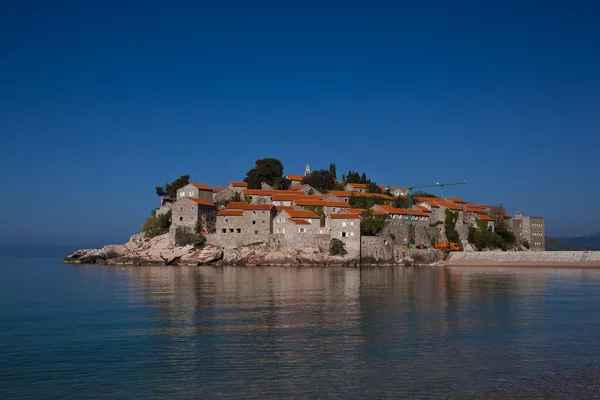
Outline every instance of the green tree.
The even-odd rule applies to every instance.
[[[170,209],[167,213],[157,216],[154,214],[148,217],[142,226],[141,232],[146,234],[146,236],[151,237],[158,236],[164,234],[168,232],[171,224],[171,212]]]
[[[458,233],[455,228],[456,223],[458,219],[459,213],[458,211],[452,211],[448,209],[445,209],[445,231],[446,237],[449,242],[453,242],[460,243],[460,238]]]
[[[334,238],[332,239],[331,239],[329,251],[330,255],[343,255],[347,253],[345,249],[345,245],[340,239]]]
[[[388,214],[378,215],[373,215],[372,210],[365,210],[361,217],[361,235],[366,236],[375,236],[385,228],[389,216]]]
[[[311,172],[311,174],[303,178],[303,183],[308,184],[323,193],[325,193],[333,189],[335,185],[334,176],[327,170],[322,169],[320,170],[316,170]]]
[[[329,169],[329,173],[335,178],[337,178],[336,170],[336,166],[335,163],[330,163]]]
[[[188,175],[183,175],[169,183],[165,183],[165,185],[156,187],[156,195],[163,197],[170,197],[175,198],[177,194],[177,190],[184,186],[188,184],[190,176]]]
[[[290,187],[291,182],[283,177],[283,172],[284,168],[282,163],[278,159],[272,158],[266,158],[255,161],[255,167],[249,170],[246,174],[244,181],[248,183],[248,189],[261,189],[261,182],[265,182],[274,188],[279,189],[286,189]]]
[[[373,182],[369,182],[368,185],[367,192],[370,193],[382,193],[382,189],[375,183]]]

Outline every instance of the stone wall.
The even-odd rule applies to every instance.
[[[413,221],[414,231],[414,242],[417,244],[421,243],[426,244],[431,242],[431,237],[435,238],[437,242],[443,241],[445,237],[443,229],[444,225],[442,224],[431,228],[428,221]],[[383,237],[390,237],[390,234],[394,235],[396,242],[404,244],[408,242],[408,220],[400,219],[390,219],[386,225],[386,226],[379,235]]]
[[[375,263],[373,264],[381,263],[385,264],[394,263],[399,263],[407,257],[411,257],[415,262],[423,264],[428,264],[443,260],[444,254],[441,250],[427,249],[429,250],[409,249],[403,249],[401,243],[388,237],[376,236],[363,236],[361,239],[361,247],[360,258],[363,264]]]
[[[195,227],[200,222],[205,228],[212,221],[216,220],[216,207],[203,206],[185,197],[176,201],[173,206],[172,213],[172,222],[171,227]]]
[[[360,249],[360,218],[352,219],[336,219],[326,218],[327,226],[330,230],[330,238],[335,238],[341,240],[345,245],[346,251],[350,254],[354,255],[359,253]]]
[[[221,190],[215,193],[213,193],[213,200],[212,198],[213,203],[222,202],[226,201],[234,197],[235,193],[235,192],[228,187],[226,187]]]
[[[460,252],[452,253],[448,262],[451,265],[460,265],[462,261],[472,263],[478,261],[496,262],[500,263],[509,262],[517,263],[521,262],[528,263],[536,263],[534,262],[544,263],[548,262],[557,263],[600,262],[600,251],[530,251],[514,252],[492,251],[487,251],[483,252]]]

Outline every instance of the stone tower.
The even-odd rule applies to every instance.
[[[310,175],[310,167],[308,163],[305,168],[305,176],[306,176]]]

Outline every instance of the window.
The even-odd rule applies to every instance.
[[[222,233],[226,233],[226,229],[224,227],[222,230]]]
[[[354,232],[352,232],[351,231],[350,236],[354,236]]]
[[[179,220],[182,221],[183,221],[183,217],[179,217]]]
[[[350,224],[352,226],[354,226],[354,221],[351,221]]]
[[[229,218],[225,218],[225,223],[228,223],[229,222]]]
[[[189,197],[193,197],[193,192],[190,191],[189,193]]]
[[[344,220],[342,223],[342,227],[346,227],[346,223]]]
[[[347,197],[345,200],[344,198],[344,202],[348,202],[348,201]]]
[[[255,230],[254,233],[256,235],[258,235],[259,231],[257,230]]]
[[[335,213],[337,209],[334,207],[333,210],[334,214]]]
[[[241,233],[241,228],[237,228],[236,231],[237,233]]]
[[[266,221],[264,220],[262,221],[263,225]]]
[[[264,210],[260,213],[265,214],[265,211]]]
[[[254,225],[256,225],[256,221],[253,220],[252,223]]]
[[[283,234],[285,234],[285,228],[283,228],[282,231]]]
[[[348,237],[348,233],[346,232],[341,232],[341,237]]]
[[[299,233],[306,233],[306,228],[299,228]]]
[[[256,215],[256,211],[254,210],[252,211],[253,215]]]
[[[232,233],[235,231],[233,230],[235,229],[231,228],[228,230]]]
[[[281,233],[281,229],[279,228],[278,227],[276,232],[279,233],[277,234]]]

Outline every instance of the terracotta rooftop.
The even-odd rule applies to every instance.
[[[280,213],[281,211],[288,210],[294,210],[295,208],[291,206],[275,206],[277,212]]]
[[[277,194],[272,195],[272,201],[289,201],[308,198],[310,198],[313,196],[308,196],[306,195],[302,192],[299,193],[295,193]]]
[[[295,218],[289,218],[288,220],[293,223],[295,224],[304,225],[309,225],[311,224],[307,221],[303,219]]]
[[[329,194],[332,194],[338,197],[350,197],[352,194],[352,192],[348,191],[342,191],[333,190],[329,191]]]
[[[460,204],[466,204],[467,202],[459,198],[446,198],[449,200],[455,203]]]
[[[190,183],[194,186],[199,189],[204,190],[212,191],[212,188],[211,188],[204,184],[196,183]]]
[[[234,187],[246,187],[247,189],[248,184],[247,182],[230,182],[230,185]]]
[[[163,198],[161,198],[162,201],[171,202],[175,201],[175,198],[167,197]]]
[[[312,211],[308,210],[285,209],[284,211],[292,218],[303,218],[320,219],[320,217]]]
[[[368,187],[368,185],[367,184],[357,183],[348,183],[348,185],[354,188],[359,189],[367,189]]]
[[[486,215],[480,215],[476,217],[481,220],[491,221],[493,221],[495,220],[491,217]]]
[[[246,209],[246,208],[249,204],[245,202],[231,202],[227,204],[225,208],[228,209],[242,209],[240,210]]]
[[[191,200],[197,203],[198,204],[206,206],[215,207],[215,205],[211,202],[207,200],[202,198],[186,197],[186,198]]]
[[[408,210],[404,208],[401,209],[384,205],[376,205],[373,207],[377,207],[389,214],[408,215]],[[424,216],[428,217],[429,213],[420,210],[415,208],[413,208],[410,213],[411,215],[416,216]]]
[[[436,203],[443,207],[445,207],[451,210],[459,211],[463,208],[450,201],[444,200],[446,199],[437,198],[436,201]]]
[[[346,207],[349,205],[345,202],[325,201],[317,199],[305,198],[299,198],[294,200],[294,204],[298,206],[309,206],[332,207]]]
[[[227,210],[221,210],[217,212],[217,216],[242,216],[243,214],[243,210],[225,209]]]
[[[307,186],[309,185],[305,184],[301,184],[290,188],[289,190],[294,191],[298,191]]]
[[[216,193],[224,189],[226,187],[217,187],[219,188],[214,188],[212,189],[214,193]]]
[[[257,196],[272,196],[278,194],[287,195],[291,194],[295,194],[301,196],[305,196],[307,195],[303,192],[299,191],[281,190],[273,190],[253,189],[244,189],[243,191],[244,195]]]
[[[284,177],[292,181],[301,181],[305,178],[303,177],[305,176],[299,175],[288,174]]]

